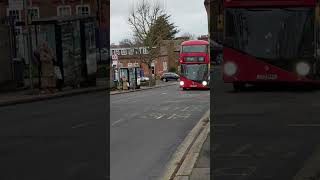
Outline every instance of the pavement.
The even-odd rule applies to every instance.
[[[13,105],[33,102],[45,100],[58,98],[83,94],[102,91],[106,91],[107,89],[107,80],[105,79],[97,79],[97,86],[78,88],[74,89],[69,87],[64,88],[62,91],[54,93],[48,94],[40,94],[39,90],[36,88],[32,90],[28,89],[22,89],[14,92],[0,93],[0,107],[3,106]],[[147,90],[155,88],[160,88],[176,84],[176,82],[167,82],[157,81],[157,85],[156,86],[148,87],[143,86],[139,89],[133,90],[120,90],[110,91],[110,95],[120,94],[124,93],[128,93],[132,92],[137,91]]]
[[[209,108],[210,91],[182,91],[178,86],[178,82],[174,85],[163,88],[156,88],[151,91],[140,91],[110,96],[111,110],[111,134],[110,151],[111,177],[112,180],[123,180],[127,179],[138,180],[159,180],[166,169],[167,165],[174,156],[177,149],[196,125]]]
[[[320,114],[319,107],[320,90],[313,91],[299,88],[289,89],[291,88],[278,86],[269,88],[263,87],[251,86],[240,92],[234,92],[231,84],[222,83],[221,70],[218,66],[214,71],[213,77],[214,95],[211,100],[214,106],[211,110],[215,121],[211,125],[211,143],[212,141],[211,160],[213,162],[212,171],[214,180],[275,180],[279,179],[288,180],[293,180],[319,179],[320,165],[320,151],[319,147],[320,125],[319,118]]]
[[[209,133],[206,138],[205,142],[202,145],[200,153],[194,166],[191,175],[189,176],[189,180],[210,180],[210,133]]]

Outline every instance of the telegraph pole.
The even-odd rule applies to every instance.
[[[34,89],[33,85],[33,81],[32,66],[32,47],[31,36],[29,24],[28,5],[28,4],[27,0],[24,0],[24,16],[25,27],[27,39],[27,53],[29,61],[29,75],[30,85],[30,89],[32,90]]]
[[[99,36],[98,35],[99,39],[99,60],[100,64],[102,60],[101,57],[102,59],[101,54],[101,43],[102,45],[101,40],[101,1],[99,0],[97,0],[97,17],[99,26],[98,30]]]

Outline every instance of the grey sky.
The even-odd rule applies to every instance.
[[[207,17],[204,5],[204,0],[159,0],[159,1],[167,12],[171,15],[171,22],[174,22],[180,31],[179,35],[180,35],[186,32],[196,35],[196,36],[208,34]],[[133,34],[128,24],[128,16],[133,4],[140,0],[138,0],[111,0],[111,13],[110,22],[111,26],[110,33],[111,43],[116,43],[117,45],[119,41],[125,38],[131,38]],[[152,1],[157,1],[155,0],[149,0]]]

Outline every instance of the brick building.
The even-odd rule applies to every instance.
[[[96,26],[97,47],[101,47],[101,48],[109,46],[109,29],[110,4],[110,0],[26,0],[28,9],[28,20],[32,20],[51,17],[62,16],[92,16],[96,17],[97,21]],[[17,48],[21,55],[19,56],[26,56],[21,52],[25,51],[20,48],[25,46],[23,41],[24,37],[20,36],[24,31],[25,13],[24,0],[0,0],[0,19],[2,19],[9,16],[14,17],[16,26],[17,44]]]
[[[160,48],[160,56],[156,59],[154,61],[151,65],[152,70],[151,70],[154,75],[158,78],[160,77],[162,73],[166,72],[173,71],[177,72],[179,68],[178,59],[179,61],[179,54],[180,46],[184,39],[177,40],[162,40]],[[111,48],[111,52],[113,55],[117,54],[118,58],[118,67],[126,67],[137,66],[142,68],[145,76],[149,75],[150,70],[147,65],[140,60],[140,56],[147,56],[148,53],[147,48],[144,47],[134,48],[126,46],[112,45]]]

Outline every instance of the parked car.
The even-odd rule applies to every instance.
[[[165,82],[172,80],[176,81],[179,80],[180,76],[175,73],[169,72],[167,73],[163,73],[160,79]]]

